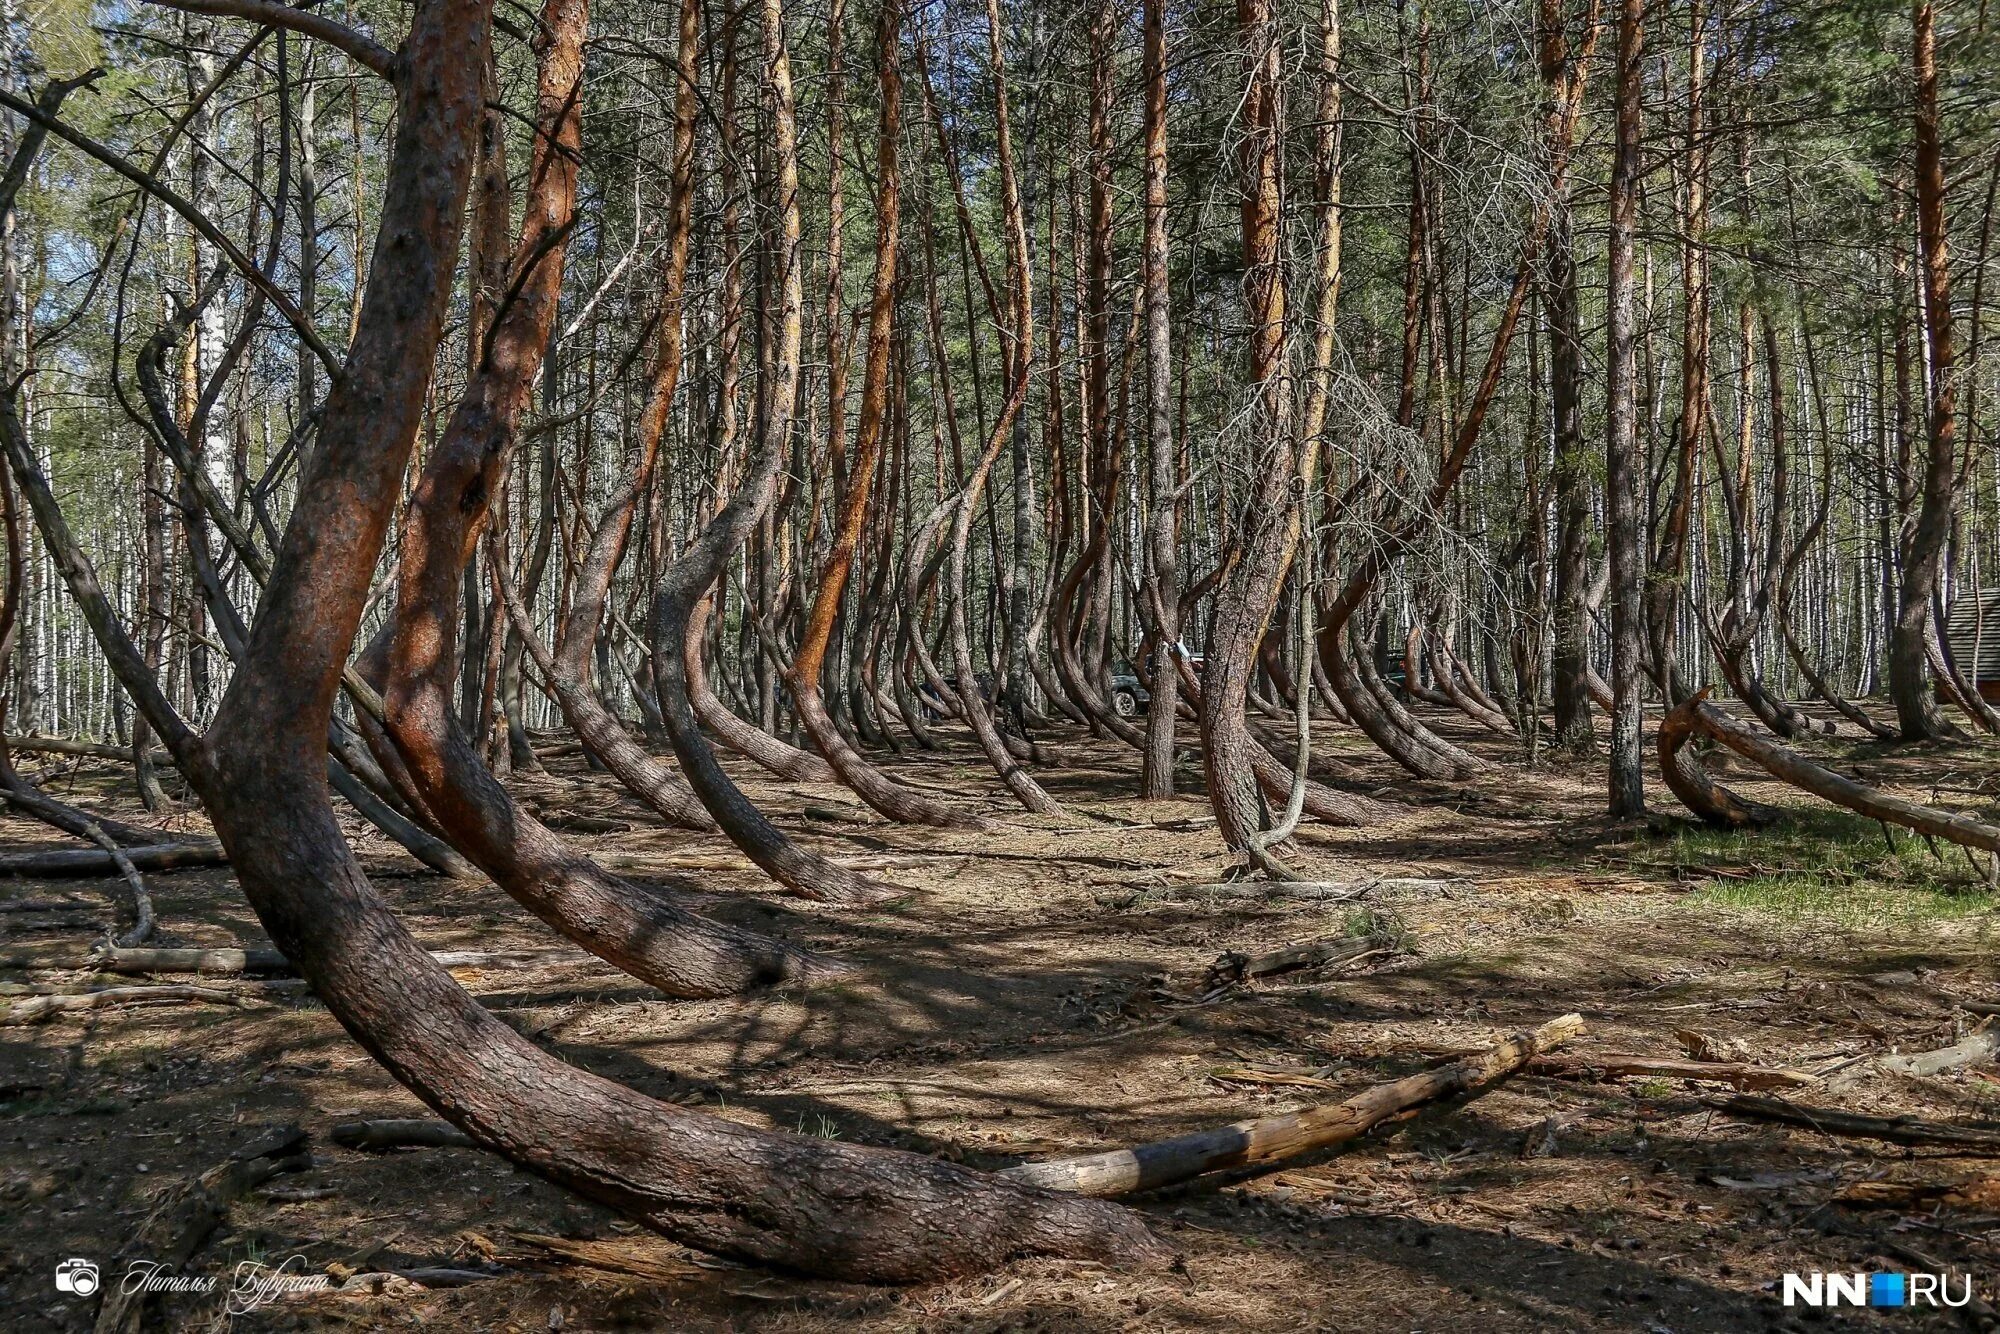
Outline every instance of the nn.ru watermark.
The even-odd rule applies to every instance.
[[[1919,1306],[1959,1308],[1969,1306],[1974,1298],[1971,1276],[1942,1273],[1832,1273],[1816,1272],[1807,1274],[1785,1273],[1780,1289],[1784,1306],[1893,1308]]]

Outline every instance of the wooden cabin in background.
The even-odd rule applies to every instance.
[[[2000,704],[2000,589],[1982,590],[1975,596],[1960,596],[1953,605],[1947,624],[1947,640],[1952,659],[1964,677],[1976,685],[1983,699]]]

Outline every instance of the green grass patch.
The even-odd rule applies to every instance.
[[[1853,926],[1957,920],[1989,914],[2000,903],[1959,847],[1941,841],[1936,847],[1902,829],[1886,837],[1881,824],[1837,808],[1793,808],[1779,824],[1761,831],[1731,832],[1702,828],[1686,829],[1661,846],[1651,865],[1700,883],[1698,896],[1720,906],[1764,912],[1792,919],[1821,919]]]

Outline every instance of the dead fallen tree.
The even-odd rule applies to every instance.
[[[2000,1131],[1936,1122],[1907,1116],[1883,1117],[1797,1104],[1774,1098],[1739,1095],[1712,1104],[1719,1110],[1739,1118],[1799,1126],[1835,1136],[1870,1138],[1903,1145],[1950,1147],[1967,1156],[2000,1156]]]
[[[1277,1162],[1357,1139],[1381,1124],[1438,1101],[1482,1092],[1543,1054],[1583,1034],[1582,1016],[1569,1013],[1530,1031],[1522,1031],[1478,1055],[1366,1090],[1342,1102],[1231,1124],[1149,1144],[1010,1168],[1001,1175],[1046,1189],[1098,1197],[1117,1197],[1169,1185],[1218,1170]]]
[[[380,1119],[336,1123],[330,1132],[330,1139],[339,1146],[359,1151],[378,1152],[396,1148],[478,1148],[475,1142],[461,1130],[444,1121],[421,1119]]]
[[[0,967],[39,968],[82,968],[127,975],[166,973],[224,975],[295,972],[293,965],[280,951],[270,948],[135,948],[101,947],[78,956],[72,948],[28,946],[0,950]],[[432,951],[431,958],[445,968],[481,968],[524,967],[585,961],[590,957],[574,950],[469,950],[465,951]]]
[[[1658,757],[1664,781],[1678,800],[1707,824],[1718,828],[1735,829],[1760,827],[1774,823],[1780,814],[1775,807],[1743,797],[1716,782],[1688,745],[1697,732],[1693,716],[1676,709],[1665,718],[1657,734]],[[1696,696],[1697,703],[1707,695],[1705,690]]]
[[[1327,881],[1251,880],[1139,887],[1146,897],[1179,900],[1217,898],[1255,899],[1296,899],[1313,902],[1341,902],[1358,899],[1377,891],[1448,891],[1465,883],[1459,880],[1410,877],[1369,877],[1364,879]]]
[[[1917,1077],[1933,1076],[1970,1065],[1990,1063],[2000,1058],[2000,1027],[1988,1027],[1972,1033],[1952,1046],[1921,1052],[1893,1055],[1876,1059],[1875,1066],[1886,1072]]]
[[[1926,1212],[1938,1209],[1977,1210],[1985,1211],[2000,1208],[2000,1176],[1986,1175],[1953,1182],[1915,1183],[1880,1181],[1856,1182],[1842,1189],[1834,1197],[1839,1203],[1854,1208],[1888,1208]]]
[[[134,759],[132,747],[65,738],[28,735],[9,738],[7,744],[12,750],[27,753],[57,754],[102,759],[128,763]],[[169,751],[153,748],[147,754],[152,763],[159,766],[172,766],[176,762]]]
[[[101,848],[0,854],[0,874],[34,878],[84,877],[119,875],[125,873],[114,854]],[[125,858],[136,871],[156,872],[221,865],[228,861],[217,841],[200,839],[130,847],[122,850]]]
[[[1659,1078],[1725,1083],[1741,1089],[1797,1087],[1814,1083],[1814,1076],[1790,1067],[1757,1065],[1745,1062],[1668,1059],[1622,1054],[1595,1054],[1587,1056],[1538,1057],[1528,1065],[1531,1074],[1588,1080],[1619,1078]]]
[[[192,985],[147,985],[114,987],[70,993],[26,996],[16,999],[0,997],[0,1025],[26,1025],[40,1022],[59,1014],[85,1012],[116,1005],[174,1003],[209,1003],[243,1007],[257,1005],[254,997],[238,991]]]
[[[1821,798],[1878,821],[1907,828],[1919,834],[2000,855],[2000,828],[1961,814],[1897,798],[1843,776],[1766,737],[1707,700],[1705,689],[1670,713],[1661,730],[1661,745],[1664,758],[1669,730],[1683,737],[1699,731],[1765,768],[1773,776]]]

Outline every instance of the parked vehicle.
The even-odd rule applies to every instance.
[[[1150,693],[1127,664],[1113,670],[1109,680],[1111,703],[1115,713],[1122,718],[1132,718],[1144,713],[1150,705]]]

